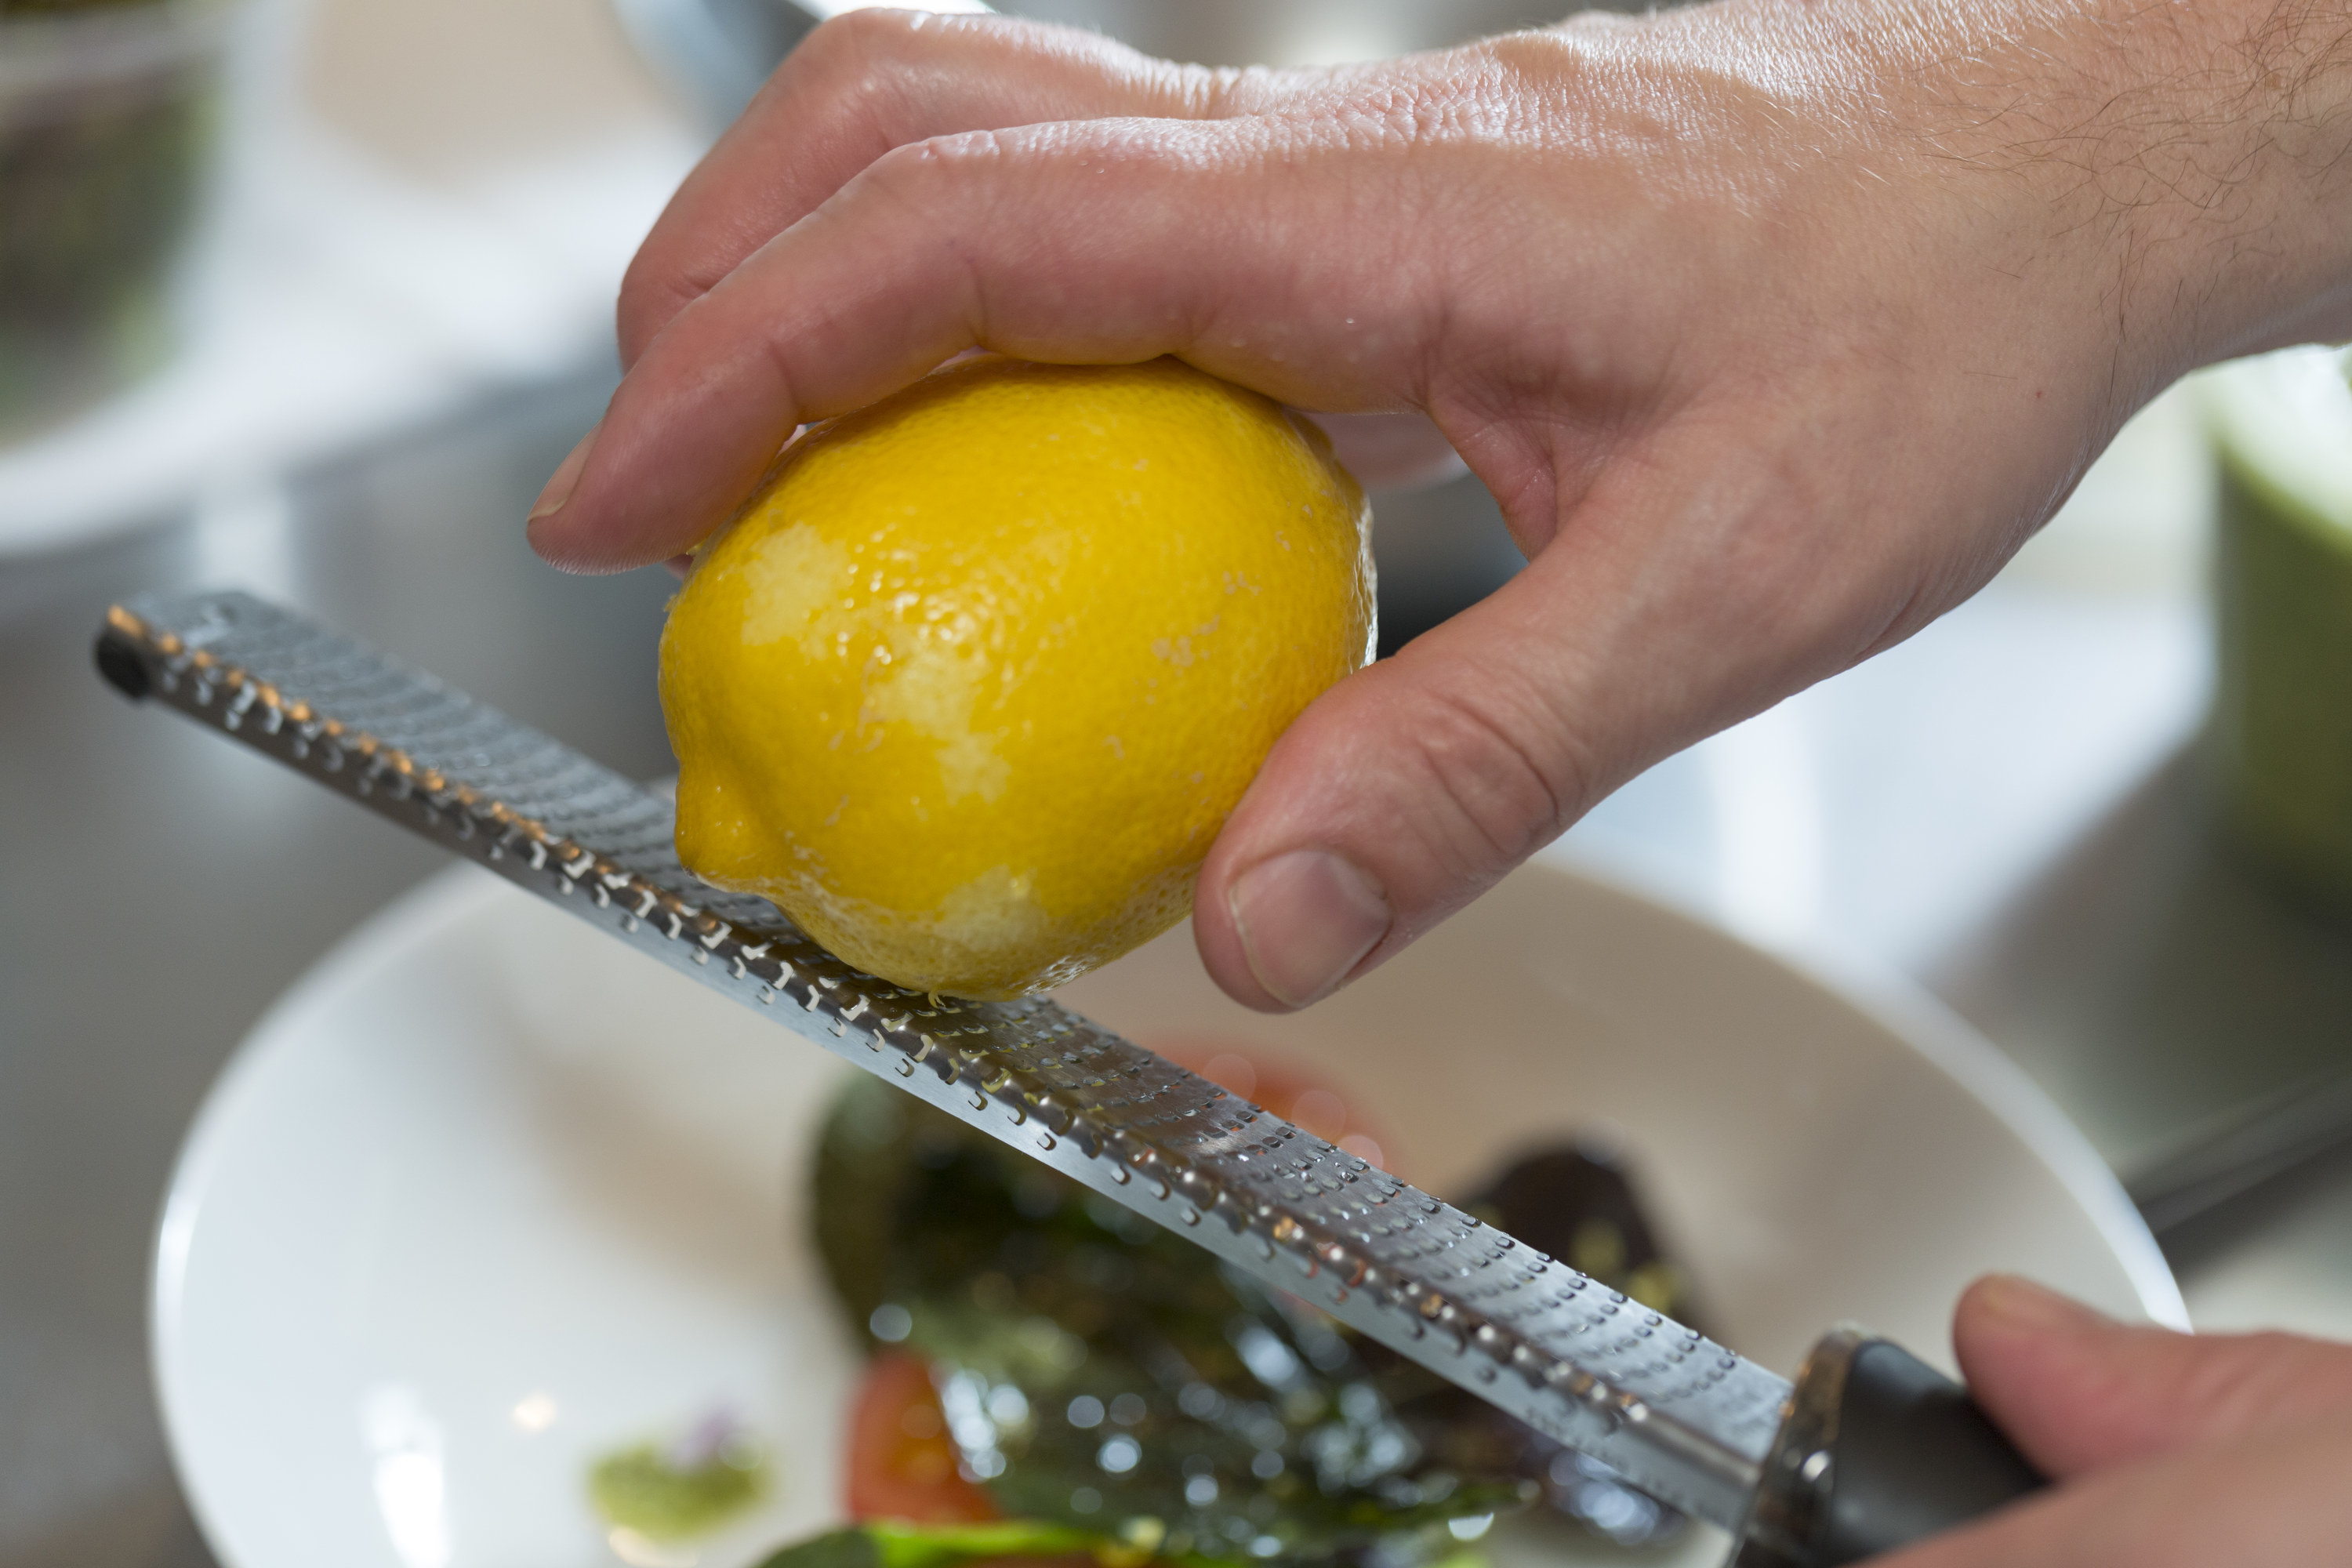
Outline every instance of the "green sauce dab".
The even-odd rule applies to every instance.
[[[708,1533],[757,1505],[769,1492],[772,1474],[763,1447],[721,1415],[709,1418],[681,1441],[667,1445],[646,1442],[621,1449],[594,1462],[588,1478],[588,1492],[594,1510],[607,1523],[657,1542],[675,1542]]]

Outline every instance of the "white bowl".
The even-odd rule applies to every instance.
[[[152,1347],[163,1415],[182,1477],[213,1548],[228,1568],[562,1568],[627,1562],[734,1568],[837,1518],[838,1445],[856,1356],[805,1239],[806,1154],[840,1065],[833,1058],[478,870],[457,867],[378,914],[280,1001],[216,1084],[180,1159],[158,1241]],[[1306,1015],[1275,1019],[1240,1010],[1210,988],[1181,930],[1065,994],[1079,1009],[1141,1039],[1227,1037],[1324,1064],[1387,1121],[1409,1174],[1444,1193],[1528,1142],[1603,1122],[1621,1133],[1670,1239],[1730,1343],[1786,1372],[1832,1320],[1861,1319],[1947,1364],[1947,1315],[1965,1281],[1993,1268],[2026,1272],[2116,1312],[2184,1322],[2178,1294],[2146,1231],[2085,1143],[2001,1057],[1922,1001],[1849,995],[1685,917],[1568,871],[1531,866],[1370,979]],[[778,1481],[758,1513],[687,1552],[606,1535],[585,1502],[587,1466],[616,1447],[675,1433],[722,1405],[769,1442]],[[1577,1555],[1548,1536],[1537,1556]]]

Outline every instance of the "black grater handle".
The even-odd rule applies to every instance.
[[[1798,1379],[1749,1517],[1733,1568],[1838,1568],[1956,1527],[2041,1489],[2048,1483],[1992,1423],[1964,1388],[1892,1342],[1849,1328],[1832,1331],[1814,1348]]]

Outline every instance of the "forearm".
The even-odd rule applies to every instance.
[[[2352,279],[2352,184],[2344,177],[2345,153],[2352,146],[2352,8],[2339,0],[2076,0],[2032,6],[2014,37],[1993,40],[1981,66],[1947,68],[1953,118],[1937,137],[1943,150],[1991,178],[2026,181],[2047,198],[2064,232],[2109,249],[2114,307],[2126,354],[2153,389],[2197,364],[2313,335],[2341,318]]]
[[[1587,45],[1638,53],[1676,71],[1725,69],[1774,100],[1786,122],[1811,136],[1832,125],[1853,136],[1832,151],[1844,177],[1896,189],[1916,174],[1958,190],[1977,185],[1988,219],[2018,232],[2003,260],[2044,309],[2055,300],[2102,318],[2112,335],[2119,416],[2196,365],[2275,345],[2352,334],[2352,26],[2347,0],[1733,0],[1667,16],[1655,29],[1593,29]],[[2019,195],[2040,208],[2043,222],[2024,226]]]

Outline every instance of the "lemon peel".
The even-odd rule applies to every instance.
[[[950,365],[872,406],[804,431],[735,520],[699,552],[662,637],[662,699],[679,766],[677,847],[685,863],[716,886],[769,897],[809,933],[856,965],[914,990],[997,1000],[1059,985],[1180,921],[1208,847],[1276,739],[1309,700],[1370,658],[1374,627],[1369,507],[1317,429],[1266,399],[1168,359],[1119,367],[1046,366],[988,356]]]

